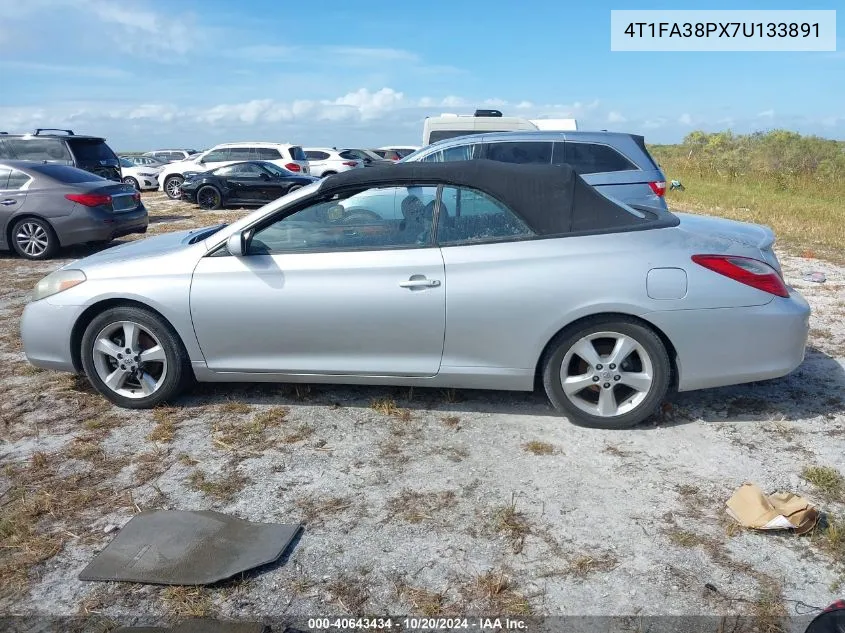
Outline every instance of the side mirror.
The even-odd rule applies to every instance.
[[[244,236],[242,232],[237,232],[229,237],[227,241],[227,250],[232,256],[241,257],[244,255]]]

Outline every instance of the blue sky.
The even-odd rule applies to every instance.
[[[288,141],[305,145],[377,145],[421,142],[423,117],[444,112],[468,113],[484,105],[527,117],[574,116],[582,129],[607,129],[642,133],[650,142],[676,142],[693,129],[751,131],[780,127],[845,139],[845,39],[840,35],[837,52],[799,53],[639,53],[610,51],[610,9],[627,7],[596,0],[577,6],[555,0],[522,3],[431,0],[426,2],[325,0],[319,3],[295,3],[266,0],[132,0],[3,0],[0,28],[0,131],[27,131],[35,127],[71,127],[79,133],[102,134],[118,151],[163,146],[208,147],[218,142],[244,140]],[[746,9],[835,9],[835,2],[773,2],[743,4]],[[637,9],[705,8],[668,2],[641,2]],[[736,8],[731,2],[711,2],[706,8]]]

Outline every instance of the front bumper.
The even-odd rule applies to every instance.
[[[788,298],[776,297],[765,305],[743,307],[652,312],[642,316],[666,334],[676,351],[679,371],[678,391],[685,391],[724,386],[777,378],[789,374],[803,362],[809,330],[810,307],[802,295],[793,290]]]
[[[159,182],[157,176],[138,176],[137,179],[139,181],[139,185],[142,190],[152,190],[159,189]]]
[[[76,372],[71,353],[71,334],[74,324],[84,309],[84,306],[71,306],[51,304],[48,297],[39,301],[31,302],[25,307],[20,322],[20,329],[22,344],[26,358],[33,365],[40,368],[71,372]]]
[[[134,233],[146,233],[149,222],[148,211],[141,203],[138,208],[129,212],[115,213],[97,207],[91,208],[78,205],[70,215],[58,218],[54,218],[51,222],[56,231],[62,246],[99,241],[110,241],[119,237]]]

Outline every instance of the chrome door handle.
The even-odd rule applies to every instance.
[[[12,199],[7,199],[0,202],[1,205],[8,206],[16,204],[16,200]]]
[[[413,280],[404,281],[399,283],[399,286],[405,288],[415,288],[436,287],[440,286],[440,280],[418,279],[411,279]]]

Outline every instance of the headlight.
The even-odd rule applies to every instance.
[[[59,269],[39,281],[34,290],[32,300],[37,301],[69,289],[86,281],[86,276],[81,270],[69,269]]]

